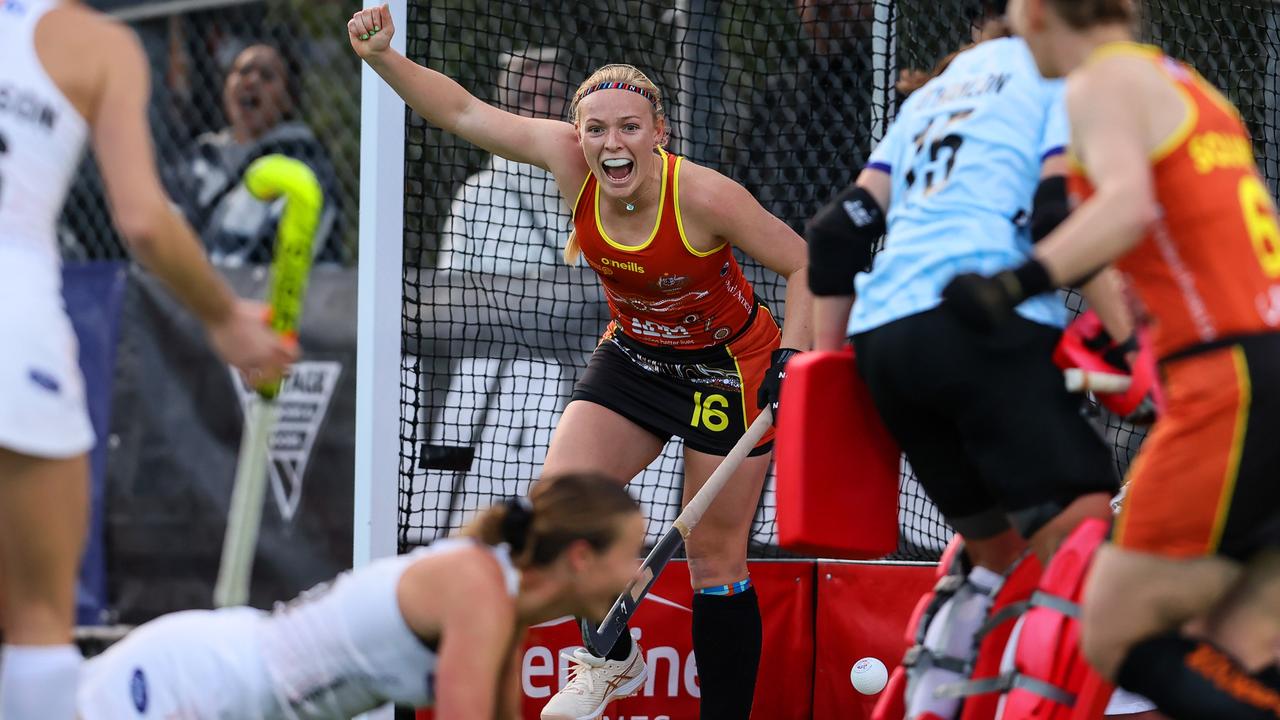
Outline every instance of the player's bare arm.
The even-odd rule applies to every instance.
[[[812,298],[807,281],[807,255],[804,240],[779,219],[764,209],[744,187],[717,172],[686,161],[680,191],[681,208],[697,226],[704,227],[715,243],[728,242],[786,280],[786,310],[788,318],[782,329],[781,346],[787,348],[807,349],[812,346],[811,310]]]
[[[1111,337],[1120,341],[1133,335],[1135,327],[1133,314],[1129,307],[1123,277],[1115,269],[1108,267],[1100,272],[1080,287],[1080,292],[1085,298],[1089,307],[1097,313],[1103,326]]]
[[[526,632],[525,628],[521,628],[514,634],[507,660],[501,671],[498,708],[495,717],[501,720],[519,720],[522,716],[522,700],[523,696],[522,679],[522,665]]]
[[[149,92],[149,69],[139,41],[125,27],[103,21],[99,36],[104,47],[104,56],[115,59],[105,64],[103,89],[92,111],[92,143],[102,172],[113,217],[135,258],[161,275],[201,320],[214,325],[233,313],[234,296],[228,287],[211,274],[203,261],[204,252],[188,226],[174,215],[155,170],[154,153],[145,118]]]
[[[449,77],[413,62],[389,45],[395,30],[389,8],[384,5],[356,12],[348,24],[349,39],[354,51],[400,95],[411,108],[429,122],[492,153],[517,162],[532,164],[552,172],[562,183],[562,187],[580,185],[587,171],[574,127],[567,122],[526,117],[505,111],[481,101]]]
[[[1119,56],[1100,62],[1069,82],[1067,100],[1077,153],[1097,193],[1073,212],[1052,234],[1036,247],[1035,255],[1044,265],[1054,285],[1068,285],[1082,280],[1117,258],[1137,243],[1158,215],[1149,152],[1174,130],[1181,118],[1176,114],[1165,122],[1173,121],[1173,127],[1154,141],[1156,130],[1145,109],[1133,101],[1133,84],[1156,72],[1145,60]]]
[[[500,675],[509,658],[510,639],[515,633],[515,602],[504,590],[504,580],[498,564],[479,547],[473,552],[460,553],[450,560],[448,585],[435,585],[441,640],[437,678],[436,717],[445,720],[494,717],[499,705],[499,692],[508,692],[500,683]]]
[[[1118,272],[1110,267],[1098,273],[1079,288],[1090,307],[1097,313],[1110,337],[1122,340],[1133,335],[1134,327],[1132,315],[1127,305],[1124,288],[1124,282]],[[1041,172],[1042,188],[1046,179],[1061,178],[1063,183],[1069,170],[1069,164],[1064,154],[1056,154],[1045,160]]]

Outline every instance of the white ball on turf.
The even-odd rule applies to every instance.
[[[887,669],[883,662],[873,657],[864,657],[855,663],[850,672],[850,679],[852,684],[857,691],[866,695],[873,695],[878,693],[886,686],[888,679]]]

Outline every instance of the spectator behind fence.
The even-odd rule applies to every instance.
[[[870,41],[875,8],[871,0],[796,0],[796,10],[807,41],[794,65],[771,77],[763,90],[753,92],[751,118],[735,139],[746,152],[737,152],[734,173],[766,209],[799,231],[835,187],[845,187],[854,180],[869,150],[871,125],[870,96],[872,63]]]
[[[493,154],[482,169],[466,179],[455,196],[441,230],[439,268],[504,275],[537,274],[540,268],[557,266],[570,218],[549,171],[532,165],[516,163]],[[504,110],[531,117],[563,119],[570,89],[564,66],[558,62],[559,50],[551,46],[503,55],[500,62],[503,69],[499,77],[497,103]]]
[[[267,263],[271,260],[277,222],[283,209],[283,200],[268,204],[255,199],[242,184],[242,176],[250,163],[261,156],[278,153],[306,162],[315,173],[324,191],[325,205],[315,240],[316,261],[339,262],[345,255],[337,228],[341,213],[336,178],[329,155],[308,126],[298,119],[299,77],[278,48],[264,44],[252,44],[237,55],[224,81],[222,99],[228,127],[201,135],[196,140],[179,174],[177,194],[191,222],[198,229],[213,262],[226,266]]]

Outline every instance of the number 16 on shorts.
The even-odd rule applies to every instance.
[[[713,432],[721,432],[729,427],[729,418],[724,409],[729,407],[729,401],[723,394],[717,393],[704,394],[700,391],[696,391],[693,398],[693,413],[690,425],[696,428],[701,427]]]

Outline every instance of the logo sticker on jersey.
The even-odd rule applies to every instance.
[[[605,266],[641,274],[645,274],[645,268],[641,265],[633,261],[620,261],[605,257],[600,257],[600,263]]]
[[[56,378],[51,374],[37,368],[31,368],[28,373],[28,377],[31,382],[43,389],[49,392],[56,394],[60,393],[60,384]]]
[[[724,285],[728,293],[741,304],[743,308],[750,312],[752,304],[747,298],[742,287],[733,283],[726,279]]]
[[[134,706],[139,714],[146,714],[148,706],[148,692],[146,676],[141,668],[136,668],[131,676],[130,685],[130,695]]]
[[[663,274],[659,279],[656,284],[658,290],[665,293],[673,293],[678,292],[684,288],[688,283],[690,278],[686,276]]]
[[[724,277],[728,274],[730,267],[730,262],[725,262],[720,270],[719,276]]]
[[[689,339],[690,335],[686,327],[678,326],[673,327],[648,320],[642,320],[632,317],[631,324],[632,333],[640,337],[647,337],[671,340]]]
[[[269,473],[274,498],[281,516],[286,523],[291,523],[300,504],[305,474],[315,440],[326,415],[327,409],[342,371],[342,364],[335,361],[304,361],[291,366],[277,399],[278,417],[269,442]],[[257,402],[257,394],[244,385],[237,372],[232,373],[243,408],[247,411],[249,402]]]

